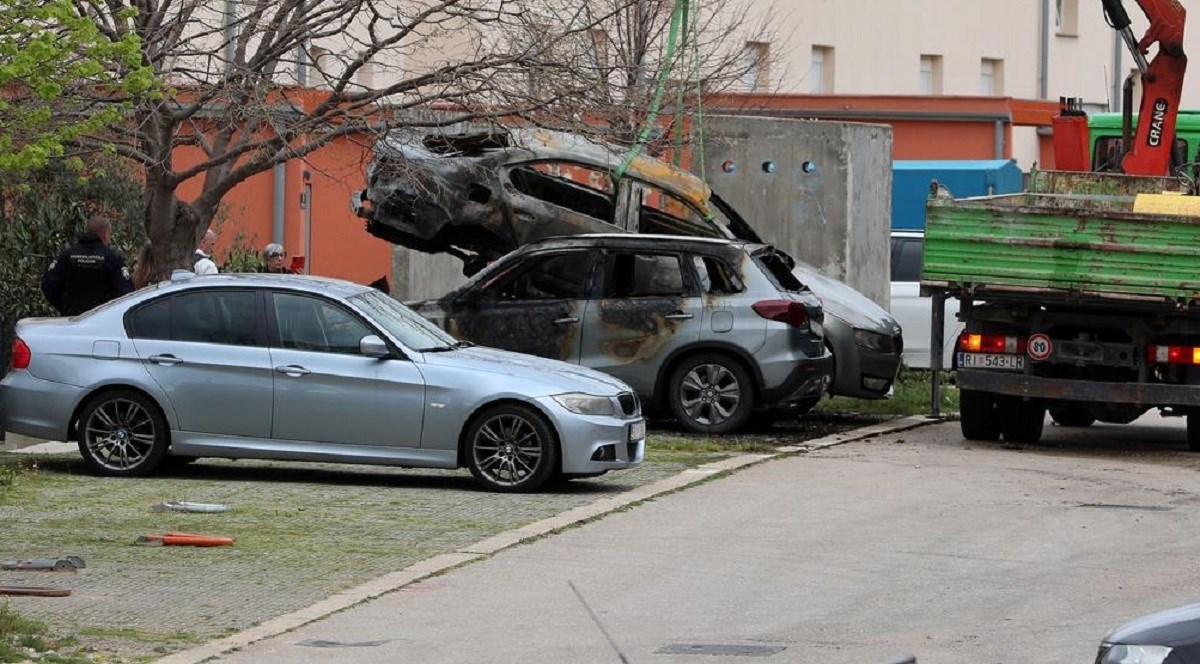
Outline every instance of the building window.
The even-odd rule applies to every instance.
[[[938,55],[920,55],[920,73],[919,86],[920,94],[931,95],[939,95],[943,93],[942,74],[942,56]]]
[[[1004,94],[1003,73],[1003,60],[985,58],[981,60],[980,79],[980,94],[987,96],[1001,96]]]
[[[769,58],[770,53],[769,44],[764,42],[746,42],[741,59],[740,68],[742,72],[741,87],[746,92],[757,92],[767,90],[770,85]]]
[[[1073,37],[1078,35],[1078,0],[1056,0],[1055,7],[1055,30],[1057,35],[1062,36],[1069,36]]]
[[[810,83],[809,91],[813,94],[829,94],[833,92],[834,52],[833,47],[814,45],[812,50],[810,70],[808,75]]]

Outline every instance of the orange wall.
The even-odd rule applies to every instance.
[[[305,169],[311,173],[312,193],[312,242],[309,262],[311,274],[341,278],[365,284],[384,276],[391,277],[391,244],[367,234],[364,220],[355,216],[349,206],[351,192],[365,188],[365,170],[371,150],[357,138],[340,139],[312,153],[304,160],[287,161],[284,202],[284,233],[282,242],[290,257],[304,255],[304,212],[300,204]],[[224,211],[216,253],[219,264],[240,230],[259,252],[268,243],[273,241],[274,171],[269,170],[252,177],[235,187],[224,199]],[[201,155],[197,149],[184,147],[175,151],[175,168],[182,170],[198,162]],[[190,200],[199,194],[203,178],[198,176],[185,182],[178,190],[181,200]]]
[[[717,115],[725,109],[768,116],[796,117],[887,124],[893,127],[893,159],[995,159],[995,119],[974,119],[970,116],[1005,117],[1005,158],[1012,158],[1013,126],[1051,127],[1051,118],[1059,111],[1058,102],[1003,97],[860,95],[801,95],[723,94],[713,96],[708,102],[709,111]],[[1049,137],[1039,137],[1040,168],[1053,168],[1053,150]],[[953,120],[942,119],[937,116],[961,118]],[[931,117],[914,119],[915,114]]]
[[[890,124],[893,128],[895,159],[989,159],[994,158],[995,122],[886,119],[907,112],[978,113],[1009,113],[1013,121],[1006,125],[1005,145],[1011,150],[1013,126],[1048,126],[1058,104],[1044,101],[1001,98],[782,95],[720,95],[707,104],[710,113],[719,114],[722,108],[761,111],[762,115],[786,114],[820,118],[822,110],[851,110],[867,114],[878,113],[880,119],[854,118],[858,121]],[[370,144],[360,136],[338,140],[310,154],[304,161],[294,160],[286,163],[285,217],[283,243],[290,256],[304,255],[304,212],[300,206],[304,170],[311,171],[313,188],[311,274],[336,277],[365,284],[391,273],[391,244],[367,234],[364,221],[353,214],[349,206],[351,192],[365,188],[365,169],[370,157]],[[240,229],[257,250],[272,240],[274,190],[272,170],[252,177],[234,188],[224,201],[224,221],[217,247],[219,263]],[[177,170],[198,163],[202,155],[196,148],[181,147],[174,153]],[[201,180],[199,176],[184,183],[178,192],[183,200],[190,200],[200,192]],[[1053,168],[1053,157],[1049,137],[1042,137],[1042,168]]]

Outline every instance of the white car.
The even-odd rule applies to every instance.
[[[903,363],[910,368],[929,368],[931,359],[931,328],[932,298],[920,296],[919,285],[923,251],[924,231],[891,231],[891,315],[900,322],[903,333]],[[943,368],[951,369],[955,342],[965,328],[958,318],[958,300],[948,299],[945,306],[943,349]]]

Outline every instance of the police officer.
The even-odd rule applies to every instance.
[[[64,316],[76,315],[133,290],[128,269],[122,256],[107,245],[111,235],[111,222],[104,216],[94,216],[86,223],[86,231],[80,235],[76,244],[64,250],[51,264],[43,276],[41,288],[50,304]]]

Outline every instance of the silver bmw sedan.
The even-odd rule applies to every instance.
[[[101,475],[140,476],[200,457],[253,458],[445,468],[467,467],[480,484],[495,491],[534,491],[554,477],[590,477],[643,462],[646,426],[634,391],[617,379],[580,366],[459,342],[385,294],[347,281],[286,275],[233,274],[197,277],[181,270],[168,281],[139,290],[73,318],[24,319],[17,324],[9,371],[0,382],[0,429],[41,438],[77,441],[85,463]]]

